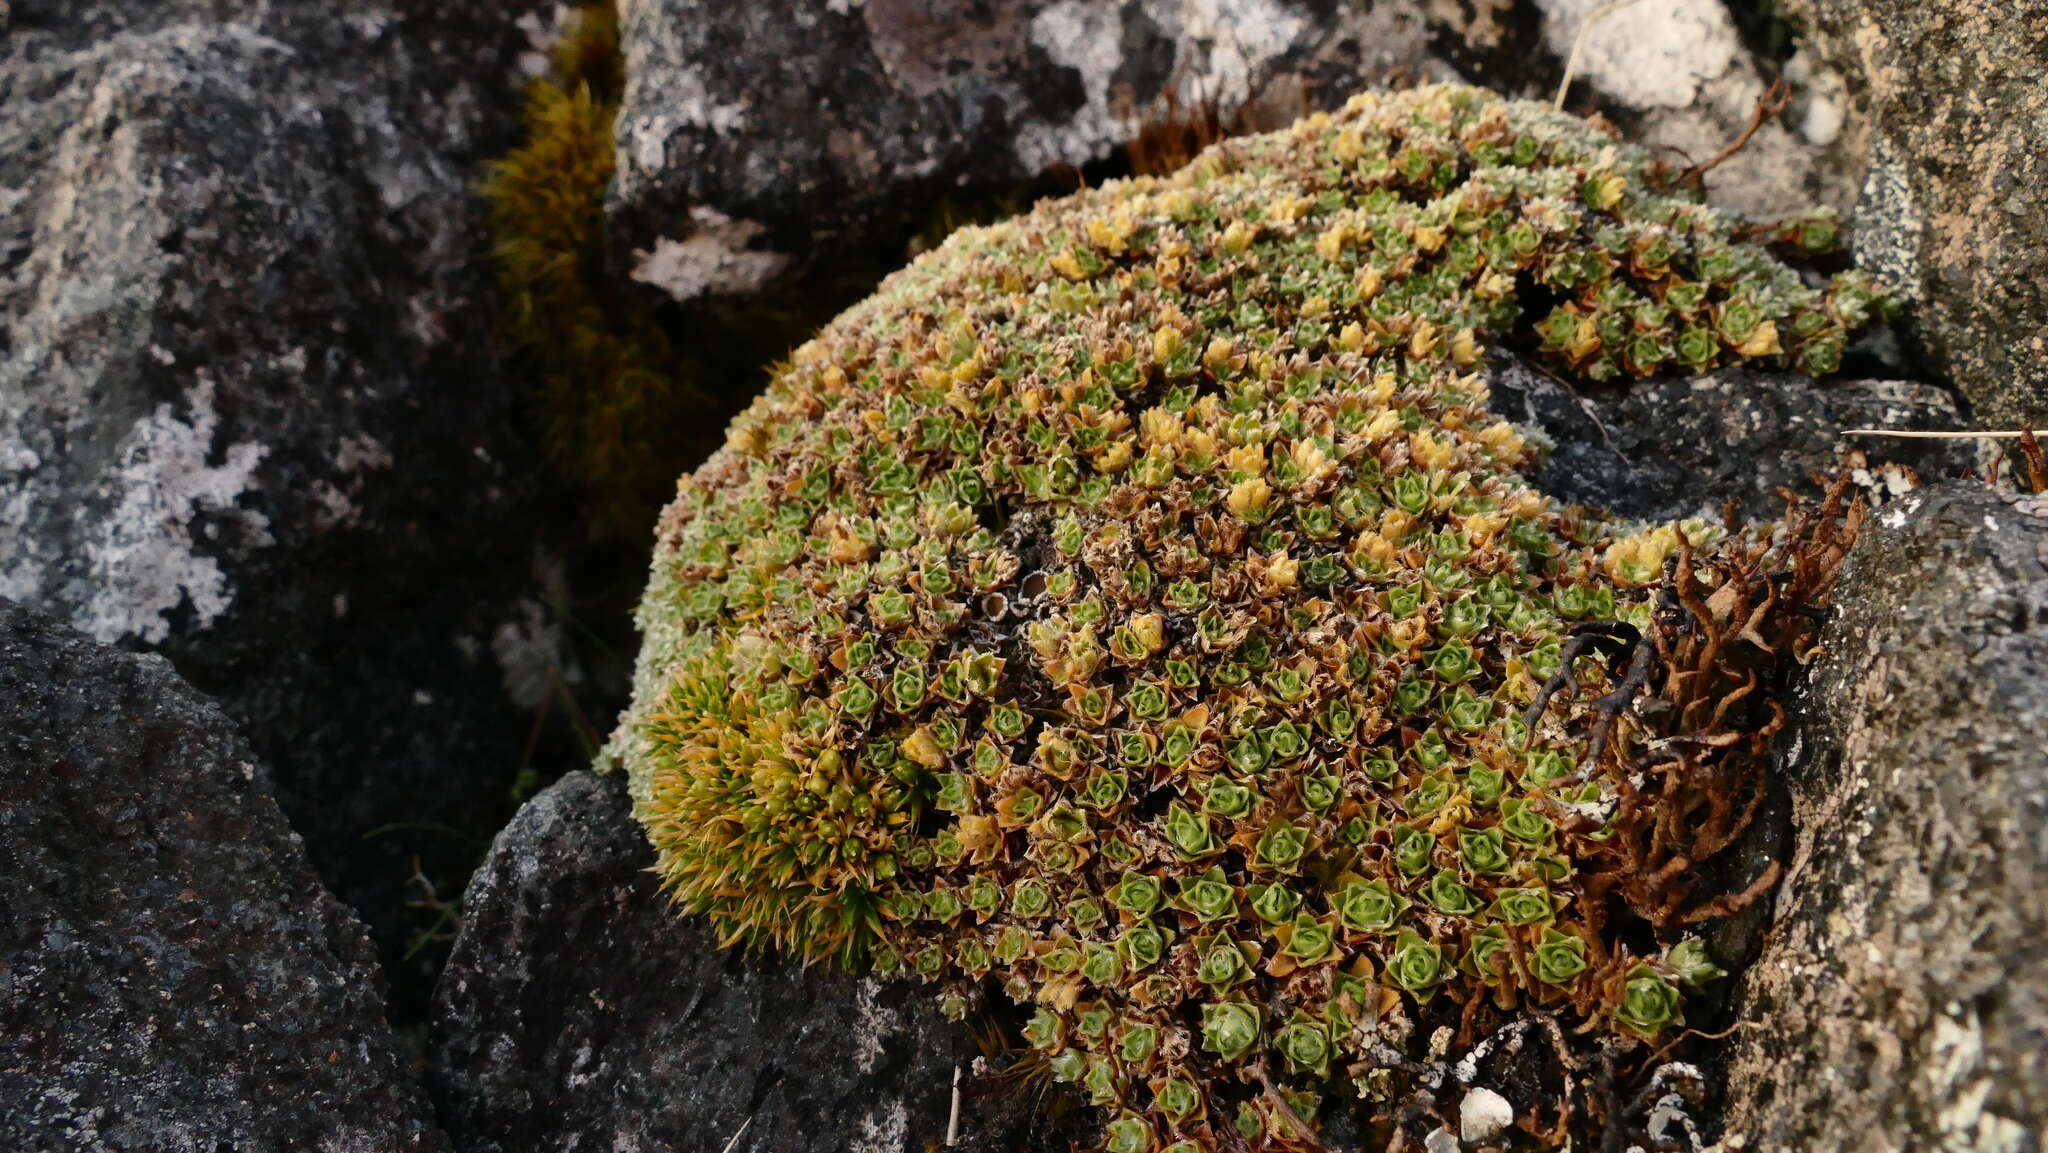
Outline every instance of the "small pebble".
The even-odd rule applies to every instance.
[[[1465,1094],[1459,1106],[1460,1134],[1466,1142],[1482,1142],[1491,1140],[1504,1132],[1514,1121],[1514,1110],[1510,1103],[1498,1093],[1486,1088],[1473,1088]]]

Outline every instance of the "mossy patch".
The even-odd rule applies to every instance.
[[[527,87],[523,142],[490,167],[483,185],[506,331],[539,383],[538,403],[549,461],[559,476],[581,493],[598,535],[628,538],[640,534],[672,493],[675,474],[717,447],[717,426],[759,387],[762,367],[804,332],[803,318],[773,302],[707,302],[686,310],[664,304],[657,292],[608,271],[604,198],[615,168],[613,128],[624,83],[615,12],[609,4],[584,8],[552,54],[552,70]]]

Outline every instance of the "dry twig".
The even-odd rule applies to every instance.
[[[1680,175],[1679,183],[1698,186],[1702,183],[1704,175],[1735,155],[1745,148],[1764,124],[1782,113],[1789,104],[1791,93],[1790,85],[1781,76],[1756,100],[1748,124],[1736,138],[1707,161],[1693,166]]]

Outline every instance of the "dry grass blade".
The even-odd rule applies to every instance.
[[[1903,430],[1872,428],[1843,429],[1841,436],[1874,436],[1903,439],[2023,439],[2032,436],[2032,429],[2014,430]]]
[[[1554,107],[1562,111],[1571,84],[1575,76],[1585,40],[1590,30],[1598,21],[1615,12],[1630,6],[1637,0],[1612,0],[1588,14],[1576,31],[1554,101]]]

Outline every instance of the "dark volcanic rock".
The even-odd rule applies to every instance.
[[[1865,150],[1856,239],[1859,260],[1905,290],[1914,303],[1915,328],[1938,365],[1970,398],[1980,419],[1995,427],[2048,420],[2048,86],[2048,5],[1951,0],[1901,4],[1883,0],[1802,0],[1793,6],[1821,55],[1846,77],[1862,123],[1854,128]]]
[[[415,855],[427,876],[458,879],[505,815],[524,730],[499,659],[544,669],[549,651],[534,586],[512,386],[489,363],[475,165],[511,128],[518,0],[455,6],[400,0],[362,5],[29,1],[0,45],[0,594],[51,609],[99,640],[155,648],[244,725],[329,883],[365,913],[395,963],[409,929],[402,900]]]
[[[610,212],[615,246],[640,277],[679,297],[752,291],[790,262],[903,231],[924,219],[941,193],[986,197],[1055,170],[1101,160],[1126,141],[1169,89],[1231,111],[1245,104],[1273,110],[1261,119],[1283,124],[1309,104],[1340,100],[1358,86],[1394,75],[1446,78],[1454,74],[1429,52],[1424,4],[1336,4],[1313,0],[1230,0],[1207,8],[1140,0],[946,4],[923,0],[855,0],[812,5],[731,4],[720,0],[655,0],[629,6],[622,33],[629,80],[617,127],[619,165]]]
[[[0,1147],[22,1151],[95,1150],[169,1153],[311,1149],[383,1153],[444,1148],[384,1018],[381,975],[362,925],[322,887],[267,788],[250,749],[214,705],[181,681],[162,658],[103,648],[42,614],[0,600]]]
[[[1874,515],[1846,570],[1822,652],[1798,701],[1788,768],[1798,830],[1767,948],[1745,977],[1742,1016],[1752,1023],[1731,1041],[1729,1132],[1747,1134],[1751,1150],[1811,1153],[1874,1149],[2039,1151],[2048,1128],[2048,929],[2048,665],[2048,497],[2003,498],[1978,483],[1958,482],[1917,493]]]
[[[1846,429],[1881,427],[1891,429],[1954,428],[1960,419],[1948,395],[1934,386],[1894,381],[1853,380],[1819,384],[1806,377],[1727,368],[1704,377],[1643,382],[1621,389],[1585,386],[1572,390],[1555,378],[1504,355],[1489,373],[1493,410],[1505,419],[1541,429],[1555,444],[1531,478],[1538,488],[1564,500],[1595,505],[1647,520],[1719,515],[1724,500],[1735,499],[1743,519],[1775,517],[1783,512],[1778,486],[1813,494],[1815,475],[1832,477],[1842,466],[1845,449],[1863,449],[1875,464],[1890,462],[1913,469],[1929,482],[1954,475],[1977,463],[1968,442],[1843,437]]]
[[[946,1136],[956,1066],[967,1080],[977,1051],[965,1028],[945,1022],[927,990],[720,949],[702,920],[685,918],[659,892],[650,869],[654,856],[632,815],[623,779],[577,772],[532,799],[502,833],[465,895],[465,925],[437,992],[431,1078],[444,1123],[460,1151],[501,1151],[598,1147],[720,1151],[745,1127],[732,1153],[842,1153],[847,1149],[910,1153]],[[1043,1117],[994,1113],[999,1098],[969,1095],[961,1116],[962,1147],[1010,1150],[1059,1136]]]
[[[1074,169],[1110,159],[1146,125],[1212,107],[1233,130],[1281,127],[1305,110],[1337,104],[1359,89],[1462,78],[1510,95],[1551,97],[1573,42],[1601,0],[1373,0],[1226,0],[1198,6],[1166,0],[1031,0],[945,4],[924,0],[842,0],[810,5],[749,5],[720,0],[651,0],[629,6],[621,35],[629,79],[616,130],[618,167],[607,213],[614,264],[678,299],[788,291],[784,274],[828,268],[865,245],[887,252],[931,222],[943,197],[970,216],[986,203],[1072,186]],[[1603,14],[1586,33],[1572,107],[1606,111],[1634,138],[1682,163],[1712,156],[1745,128],[1772,66],[1753,57],[1720,0],[1669,0]],[[1847,168],[1838,154],[1839,82],[1826,73],[1800,88],[1799,115],[1788,125],[1771,122],[1705,179],[1716,206],[1768,214],[1848,199]]]

